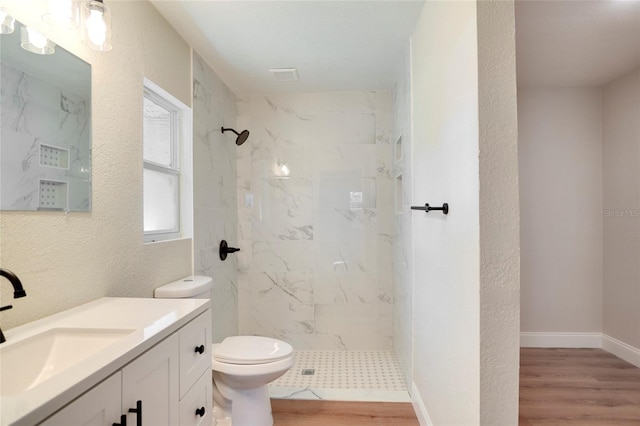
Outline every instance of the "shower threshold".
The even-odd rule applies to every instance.
[[[411,402],[402,372],[392,351],[294,351],[295,364],[286,374],[269,385],[269,393],[272,398],[287,399],[348,401],[403,402]]]

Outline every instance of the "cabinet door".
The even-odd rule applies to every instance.
[[[175,333],[133,361],[122,370],[123,394],[122,404],[123,412],[127,413],[129,409],[136,408],[136,401],[142,401],[142,414],[132,413],[128,414],[127,425],[136,425],[137,416],[141,415],[143,425],[153,426],[168,425],[177,425],[179,417],[179,382],[178,335]]]
[[[206,311],[181,329],[179,333],[180,345],[180,397],[184,396],[204,372],[211,369],[211,337],[212,333],[211,328],[212,323],[211,316],[211,310]]]
[[[72,425],[77,426],[84,425],[99,426],[110,426],[114,423],[120,423],[121,409],[121,373],[117,372],[78,398],[44,421],[41,425],[50,426],[68,426]]]

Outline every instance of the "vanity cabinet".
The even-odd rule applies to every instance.
[[[208,371],[211,377],[211,338],[212,334],[211,325],[212,324],[211,315],[202,314],[180,330],[179,336],[180,342],[179,346],[180,350],[179,356],[180,358],[180,397],[182,398],[203,374]]]
[[[211,351],[212,321],[210,311],[208,313],[202,314],[181,330],[179,334],[180,344],[179,362],[180,374],[180,389],[179,420],[180,426],[188,426],[211,425],[213,421],[212,404],[213,399],[212,392],[212,375],[211,364],[212,356]]]
[[[179,389],[179,366],[178,349],[179,335],[173,334],[122,369],[122,406],[124,414],[128,414],[127,425],[137,425],[137,417],[142,416],[142,425],[178,425]],[[128,413],[128,409],[135,409],[139,400],[142,413]]]
[[[71,425],[86,426],[111,426],[114,422],[119,421],[121,414],[121,372],[117,372],[81,396],[72,403],[68,405],[44,421],[41,425],[50,426],[67,426]]]
[[[179,422],[180,426],[198,426],[205,425],[210,426],[213,422],[213,416],[212,403],[213,399],[212,392],[212,375],[209,369],[210,372],[202,374],[198,381],[180,401],[179,416]]]
[[[126,425],[131,426],[138,425],[140,414],[142,419],[141,424],[150,426],[171,425],[187,426],[212,424],[212,404],[211,345],[211,312],[208,310],[166,338],[44,421],[41,425],[52,426],[84,425],[107,426],[122,424],[121,415],[126,416]],[[141,408],[141,414],[129,411]]]

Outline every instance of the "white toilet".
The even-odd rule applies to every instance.
[[[215,425],[224,426],[273,426],[273,421],[267,384],[285,374],[294,365],[293,349],[288,343],[275,339],[258,336],[232,336],[224,339],[221,343],[212,345],[213,392]],[[155,298],[210,298],[213,284],[211,277],[191,276],[157,288],[154,293]]]

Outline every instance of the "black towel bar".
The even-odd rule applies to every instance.
[[[427,213],[431,211],[442,211],[445,215],[449,213],[449,208],[448,203],[444,203],[441,207],[432,207],[427,203],[423,206],[425,207],[419,206],[411,206],[412,211],[413,210],[422,210],[426,212]]]

